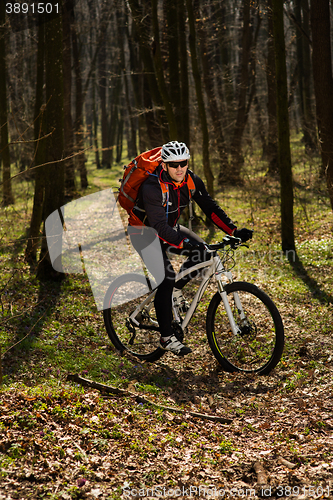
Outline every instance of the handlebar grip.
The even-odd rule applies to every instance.
[[[217,250],[225,247],[229,245],[231,248],[235,248],[240,245],[241,245],[242,241],[241,239],[233,236],[225,236],[221,242],[216,244],[208,245],[209,249],[212,250]]]

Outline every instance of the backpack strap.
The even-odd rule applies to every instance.
[[[138,164],[137,159],[133,159],[131,163],[133,165],[132,167],[125,178],[122,179],[120,187],[119,192],[131,202],[133,203],[136,201],[126,193],[124,189],[126,184],[129,180],[134,171],[137,169]],[[118,197],[117,200],[118,202],[119,195],[118,193]]]
[[[167,184],[162,181],[159,180],[160,185],[162,193],[162,205],[165,206],[167,198],[168,198],[169,193],[169,189]]]
[[[192,202],[193,204],[192,197],[196,190],[196,189],[193,178],[192,177],[190,174],[190,172],[188,172],[188,176],[187,183],[189,191],[189,229],[192,230],[192,221],[194,220],[193,209]]]
[[[189,195],[190,199],[192,198],[195,193],[196,189],[196,187],[193,179],[191,175],[190,171],[188,171],[188,175],[187,184],[189,191]]]
[[[169,189],[168,185],[159,179],[158,178],[162,193],[162,206],[165,207],[166,207],[166,217],[168,221],[169,203]]]

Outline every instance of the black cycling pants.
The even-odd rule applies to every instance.
[[[172,311],[172,294],[175,283],[176,274],[166,252],[174,253],[179,255],[186,252],[163,243],[161,245],[165,275],[164,279],[159,285],[156,293],[154,302],[157,319],[160,329],[161,337],[168,337],[172,335],[172,322],[173,318]],[[211,254],[206,255],[198,251],[191,254],[182,265],[181,270],[187,269],[194,265],[209,259]],[[142,249],[143,239],[137,230],[128,226],[128,233],[135,249],[142,258]],[[184,226],[179,226],[181,233],[193,243],[204,242],[201,238]],[[176,284],[179,290],[197,275],[199,271],[189,274]],[[149,260],[146,259],[145,264],[154,277],[155,270],[149,266]],[[148,245],[144,240],[144,246]]]

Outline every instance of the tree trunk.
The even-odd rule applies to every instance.
[[[138,155],[137,148],[137,128],[136,121],[134,117],[130,100],[130,95],[128,82],[127,75],[124,73],[123,77],[125,89],[126,103],[128,115],[129,128],[128,133],[128,158],[134,158]]]
[[[79,57],[79,53],[77,35],[74,23],[72,26],[72,38],[73,60],[75,75],[75,88],[76,92],[75,111],[75,121],[74,128],[76,149],[76,153],[82,152],[76,156],[76,162],[80,175],[81,188],[85,190],[88,186],[87,173],[85,165],[86,160],[85,155],[82,151],[84,142],[83,111],[83,101],[84,103],[82,80],[81,65]]]
[[[254,101],[254,104],[258,126],[258,132],[262,146],[262,151],[265,151],[267,148],[265,124],[263,123],[262,116],[264,114],[259,102],[257,92],[255,88],[255,93],[253,101]]]
[[[156,108],[156,116],[161,130],[161,134],[156,133],[154,122],[148,119],[148,123],[154,126],[152,132],[148,131],[151,138],[157,137],[157,135],[162,135],[162,142],[168,142],[169,138],[168,123],[164,109],[164,104],[159,89],[156,78],[154,64],[151,52],[151,40],[150,36],[151,30],[151,26],[150,3],[145,2],[145,6],[139,5],[138,0],[128,0],[135,26],[135,34],[139,42],[139,46],[141,58],[144,68],[145,74],[145,78],[148,84],[150,97],[149,100],[152,100]],[[147,12],[146,13],[143,7],[147,7]],[[151,147],[155,147],[152,143]]]
[[[123,78],[125,90],[126,104],[128,116],[128,158],[134,158],[138,155],[137,148],[137,127],[135,118],[133,114],[131,102],[131,98],[129,90],[129,83],[126,75],[124,70]]]
[[[172,2],[164,2],[164,6],[166,18],[166,28],[167,38],[166,42],[167,56],[167,66],[169,75],[168,82],[169,94],[173,109],[174,116],[176,123],[177,136],[176,139],[181,140],[179,137],[181,118],[181,94],[180,69],[180,59],[179,54],[180,50],[179,35],[179,5],[183,0],[176,0]]]
[[[220,168],[218,182],[221,187],[224,183],[224,173],[229,170],[229,164],[220,116],[218,103],[215,95],[214,84],[215,86],[214,78],[215,80],[214,74],[211,70],[213,67],[213,62],[210,55],[211,51],[207,39],[207,34],[204,20],[207,16],[203,14],[198,24],[198,33],[200,40],[200,42],[203,78],[209,110],[212,121],[214,136],[214,144],[218,151],[220,163]]]
[[[71,26],[73,23],[73,8],[70,2],[67,1],[63,7],[63,70],[64,92],[64,141],[65,139],[64,153],[65,157],[69,157],[73,155],[74,151],[74,138],[71,108],[72,100],[72,79],[71,68],[72,64],[71,57]],[[68,201],[72,199],[76,190],[74,158],[69,158],[65,164],[65,180],[66,198]]]
[[[3,170],[3,195],[2,206],[8,206],[14,203],[14,197],[12,191],[11,177],[10,154],[8,141],[7,108],[7,100],[6,77],[7,72],[6,67],[6,30],[5,23],[6,19],[5,8],[5,2],[0,2],[0,125],[1,133],[0,148]]]
[[[117,146],[117,136],[120,124],[121,118],[119,110],[121,101],[122,79],[118,77],[115,82],[114,87],[112,91],[110,89],[109,102],[109,107],[111,117],[109,125],[108,136],[108,142],[110,149],[110,166],[112,166],[114,158],[114,151]],[[119,68],[114,71],[115,75],[120,72]]]
[[[148,134],[150,147],[154,148],[159,146],[165,142],[168,142],[169,138],[165,134],[166,127],[161,126],[161,123],[157,116],[157,112],[154,111],[154,105],[150,91],[150,88],[148,82],[147,76],[145,73],[141,81],[141,89],[143,97],[143,103],[145,124],[145,128]]]
[[[106,40],[104,39],[100,48],[98,60],[99,60],[98,66],[99,74],[99,92],[101,111],[101,125],[102,147],[102,167],[109,169],[111,168],[111,152],[109,140],[109,126],[108,122],[107,101],[107,90],[106,67]]]
[[[132,110],[131,99],[128,80],[127,76],[127,72],[125,56],[125,49],[126,33],[124,28],[126,21],[123,12],[117,14],[117,28],[118,38],[120,45],[120,58],[123,75],[122,81],[123,81],[125,92],[126,107],[128,115],[128,121],[129,123],[127,136],[128,152],[128,158],[134,158],[137,156],[136,135],[136,130],[135,121]]]
[[[155,72],[160,93],[163,101],[164,107],[168,122],[169,130],[169,136],[170,140],[177,140],[177,125],[169,95],[167,89],[164,77],[163,63],[162,59],[159,33],[160,29],[158,21],[157,6],[157,0],[151,0],[152,10],[152,21],[154,41],[154,60]],[[176,66],[176,61],[172,63]],[[178,67],[177,72],[178,74]]]
[[[232,115],[234,110],[234,92],[233,87],[232,64],[230,55],[232,50],[232,43],[233,39],[230,32],[231,22],[230,15],[227,11],[227,4],[224,0],[220,0],[216,8],[215,17],[218,29],[217,34],[220,52],[220,62],[221,70],[218,75],[220,81],[218,87],[221,103],[223,103],[222,123],[224,128],[230,124]]]
[[[64,203],[65,166],[63,161],[56,162],[62,159],[64,150],[63,128],[64,124],[63,114],[64,110],[63,80],[62,39],[62,20],[59,15],[45,24],[45,61],[46,95],[46,123],[47,131],[53,133],[46,141],[46,161],[51,163],[45,167],[45,180],[44,221],[53,212],[61,207]],[[37,275],[41,279],[61,279],[63,275],[53,270],[50,259],[45,234],[45,223]]]
[[[241,150],[242,140],[243,134],[247,119],[246,107],[247,109],[246,101],[249,79],[249,67],[252,39],[252,32],[250,24],[250,0],[244,0],[243,7],[243,22],[242,45],[239,91],[236,121],[231,146],[231,165],[232,167],[229,173],[228,180],[234,184],[241,184],[241,169],[244,162],[243,156]]]
[[[268,128],[267,147],[263,152],[263,158],[268,160],[268,175],[275,175],[279,172],[278,149],[278,141],[277,139],[278,135],[276,109],[276,80],[275,57],[272,16],[271,1],[269,0],[268,3],[268,31],[269,29],[267,44],[266,80],[267,82],[267,101],[268,123]]]
[[[313,69],[311,61],[310,38],[309,34],[310,32],[310,10],[308,0],[301,0],[303,19],[303,31],[309,35],[307,36],[303,33],[302,42],[303,40],[303,55],[304,65],[303,72],[304,86],[303,84],[304,92],[304,96],[303,100],[304,108],[304,128],[308,137],[306,145],[310,150],[310,152],[317,151],[318,147],[317,142],[317,135],[315,114],[314,110],[313,89]]]
[[[309,74],[311,66],[309,55],[309,41],[305,39],[303,31],[306,27],[304,21],[306,18],[306,11],[303,12],[303,23],[302,20],[302,6],[303,0],[296,0],[294,9],[295,15],[295,19],[297,23],[296,34],[297,64],[297,77],[299,90],[301,119],[303,134],[303,139],[307,151],[315,151],[316,147],[313,131],[313,128],[311,132],[311,122],[309,122],[310,116],[309,100],[310,83]]]
[[[185,142],[190,149],[190,121],[189,98],[189,89],[188,66],[187,45],[186,36],[185,13],[185,0],[178,0],[178,12],[179,34],[179,52],[180,74],[180,102],[179,133],[179,141]]]
[[[195,19],[197,19],[198,9],[192,5],[192,0],[186,0],[187,9],[190,34],[189,37],[189,41],[192,65],[192,71],[194,80],[200,120],[202,136],[202,150],[204,174],[207,182],[207,189],[210,195],[214,198],[214,177],[210,167],[209,148],[209,138],[207,120],[205,107],[202,89],[201,78],[196,50],[196,42]]]
[[[144,76],[141,71],[140,62],[134,42],[135,36],[135,23],[132,24],[132,32],[129,34],[128,22],[125,24],[126,38],[129,50],[129,63],[132,70],[131,73],[131,77],[128,83],[131,84],[131,88],[133,92],[135,106],[137,110],[138,130],[138,146],[141,151],[146,151],[149,147],[149,141],[148,132],[145,125],[143,89],[142,80],[143,82]]]
[[[321,149],[322,165],[322,171],[326,178],[328,192],[332,209],[333,209],[333,84],[331,54],[330,27],[330,0],[311,0],[311,18],[312,40],[312,58],[316,104],[317,123]]]
[[[44,37],[45,33],[45,23],[40,23],[38,30],[37,61],[37,74],[35,96],[35,104],[34,137],[36,142],[35,159],[34,165],[37,167],[45,162],[45,151],[46,139],[41,139],[46,132],[45,127],[44,111],[42,107],[44,100],[43,86],[44,82],[44,61],[45,41]],[[25,257],[27,262],[31,263],[35,262],[40,240],[40,231],[42,220],[44,196],[44,169],[48,167],[42,167],[34,169],[35,186],[33,208],[30,224],[29,236],[25,253]]]
[[[118,164],[121,162],[123,146],[123,130],[124,120],[120,113],[119,112],[118,125],[117,135],[116,154],[116,163]]]
[[[95,158],[97,170],[102,168],[100,161],[98,143],[98,121],[96,109],[96,88],[94,83],[93,88],[93,134],[94,140]]]
[[[287,77],[284,30],[283,4],[280,0],[272,0],[272,10],[274,41],[276,73],[277,105],[278,142],[279,154],[279,159],[281,190],[281,231],[282,249],[290,259],[288,251],[292,251],[292,256],[295,257],[294,225],[293,220],[293,185],[289,129],[288,102]]]

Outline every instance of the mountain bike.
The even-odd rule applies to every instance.
[[[185,314],[173,302],[173,329],[178,339],[182,341],[187,332],[189,323],[209,284],[215,281],[217,289],[208,306],[206,317],[206,333],[211,350],[223,370],[230,372],[241,372],[267,374],[277,365],[281,358],[284,346],[284,331],[282,319],[277,308],[271,298],[263,291],[253,284],[242,281],[233,281],[231,269],[235,265],[234,251],[242,245],[241,239],[226,235],[220,243],[205,245],[210,255],[210,259],[199,263],[177,274],[176,282],[194,271],[200,271],[199,286]],[[156,291],[156,284],[146,276],[132,273],[117,278],[110,286],[105,296],[103,313],[105,326],[109,337],[114,347],[122,353],[126,350],[139,359],[153,362],[161,358],[167,352],[159,346],[160,333],[154,306],[154,298]],[[139,286],[140,296],[136,293]]]

